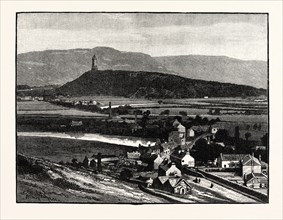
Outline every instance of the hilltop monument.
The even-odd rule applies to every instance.
[[[92,66],[91,70],[94,71],[98,70],[97,61],[97,57],[96,59],[95,53],[92,58]]]

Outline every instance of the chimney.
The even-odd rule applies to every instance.
[[[109,117],[111,120],[112,116],[112,111],[111,106],[111,102],[109,102]]]

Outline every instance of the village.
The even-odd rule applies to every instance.
[[[70,161],[58,161],[60,165],[89,170],[95,173],[104,173],[124,181],[138,184],[141,190],[151,194],[178,199],[183,198],[189,198],[194,192],[194,188],[199,186],[203,189],[213,189],[215,184],[223,186],[254,199],[267,202],[268,186],[268,179],[267,146],[258,145],[258,142],[248,140],[251,135],[246,135],[246,140],[241,139],[239,133],[239,126],[235,126],[235,132],[233,138],[228,134],[219,118],[209,120],[198,115],[194,117],[188,117],[186,112],[180,111],[179,116],[170,116],[169,110],[165,110],[158,116],[153,116],[149,110],[142,110],[129,105],[121,105],[113,106],[110,100],[108,106],[94,100],[73,100],[67,95],[57,95],[56,97],[28,96],[18,97],[18,101],[45,102],[68,108],[77,108],[81,110],[98,113],[97,117],[69,117],[59,118],[54,121],[54,117],[44,116],[38,124],[33,116],[26,116],[18,119],[18,125],[25,124],[25,129],[43,129],[55,132],[85,132],[104,133],[110,135],[123,135],[154,139],[153,144],[144,145],[140,144],[123,154],[104,154],[100,152],[96,155],[86,155],[82,161],[75,157]],[[98,71],[96,55],[92,59],[92,72]],[[254,129],[261,130],[261,125],[254,124]],[[26,117],[33,117],[27,120]],[[161,99],[158,104],[162,104]]]
[[[85,156],[84,160],[80,162],[75,159],[70,162],[65,164],[66,165],[87,169],[91,169],[97,173],[101,172],[106,173],[122,180],[139,184],[141,189],[152,194],[173,195],[177,197],[185,198],[193,193],[194,189],[193,185],[197,184],[201,186],[203,181],[207,188],[213,188],[215,184],[220,184],[241,193],[257,198],[266,195],[268,186],[268,164],[262,161],[260,154],[258,159],[254,155],[246,154],[221,154],[215,160],[204,165],[195,160],[192,155],[192,150],[197,140],[203,139],[210,144],[215,141],[215,136],[219,129],[212,126],[200,136],[195,136],[195,132],[193,128],[187,129],[176,119],[173,123],[174,130],[169,133],[168,141],[162,143],[159,139],[154,145],[145,146],[141,145],[135,150],[130,151],[125,155],[102,155],[101,153],[89,157]],[[60,164],[65,165],[62,161]],[[210,184],[207,185],[208,180]]]

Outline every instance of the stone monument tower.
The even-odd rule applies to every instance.
[[[95,70],[93,71],[98,70],[97,63],[97,59],[95,55],[95,53],[92,58],[92,66],[91,70]]]

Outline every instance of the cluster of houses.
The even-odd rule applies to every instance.
[[[153,171],[158,174],[156,178],[150,178],[148,181],[148,186],[151,186],[156,189],[166,191],[171,193],[180,194],[186,194],[190,193],[192,188],[188,182],[182,177],[182,173],[181,171],[184,166],[189,167],[195,167],[195,160],[190,154],[189,148],[184,147],[187,143],[186,129],[181,123],[175,120],[173,124],[174,129],[169,135],[168,142],[163,143],[159,142],[152,146],[145,146],[139,145],[138,151],[131,152],[127,152],[127,156],[128,160],[136,161],[136,164],[146,166],[148,171]],[[190,132],[189,136],[193,134]]]
[[[59,97],[56,98],[51,100],[51,101],[55,103],[59,103],[75,106],[81,105],[84,106],[92,106],[101,105],[101,103],[96,102],[98,101],[92,100],[79,100],[65,99],[64,98],[59,96]]]
[[[32,96],[17,96],[17,101],[44,101],[44,98],[40,96],[34,96],[36,97]]]
[[[191,193],[192,189],[191,185],[188,183],[186,179],[182,178],[182,174],[180,169],[176,166],[175,162],[165,159],[160,165],[158,169],[158,177],[154,179],[153,178],[152,185],[153,188],[173,193],[182,195]]]
[[[257,158],[253,155],[245,154],[220,154],[219,158],[217,158],[217,165],[221,168],[237,168],[240,170],[240,174],[242,177],[245,185],[249,187],[256,188],[266,188],[268,183],[268,176],[267,178],[268,170],[268,164],[262,161],[261,162],[261,157]]]
[[[209,145],[212,142],[219,128],[208,126],[205,128],[198,126],[194,126],[188,129],[186,129],[177,119],[173,123],[174,130],[169,135],[168,142],[162,143],[158,142],[153,146],[144,146],[140,145],[137,151],[127,153],[127,158],[137,164],[146,167],[148,171],[153,171],[157,173],[157,177],[153,178],[149,185],[157,189],[179,194],[185,194],[191,191],[191,187],[186,180],[182,178],[182,172],[183,167],[195,167],[195,159],[190,155],[190,151],[197,140],[201,138],[205,139]],[[215,161],[215,165],[226,170],[225,168],[233,168],[240,170],[240,174],[246,186],[254,188],[266,188],[268,181],[267,177],[268,165],[260,159],[256,158],[252,155],[246,154],[221,154]]]

